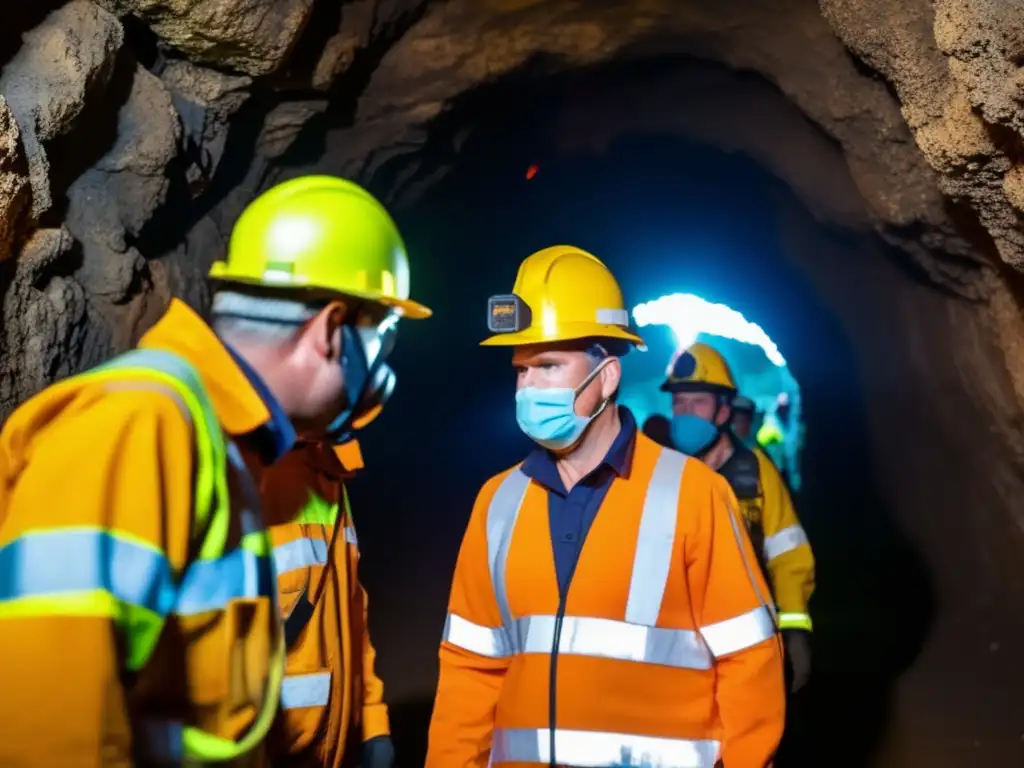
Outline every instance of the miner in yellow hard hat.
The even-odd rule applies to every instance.
[[[427,768],[533,765],[588,766],[636,762],[641,754],[648,764],[764,766],[770,761],[782,731],[784,702],[782,658],[770,607],[759,597],[768,593],[744,529],[731,512],[738,506],[728,483],[705,466],[642,436],[630,411],[614,404],[621,379],[620,356],[644,343],[632,330],[622,293],[613,275],[597,257],[573,246],[554,246],[531,255],[521,264],[512,293],[489,299],[489,347],[509,347],[516,372],[516,416],[520,427],[537,445],[524,461],[490,479],[479,492],[458,558],[440,653],[440,677],[429,736]]]
[[[678,450],[701,459],[727,479],[735,492],[754,542],[760,552],[761,562],[772,585],[779,619],[792,669],[792,689],[797,690],[804,685],[810,673],[809,633],[812,626],[807,604],[815,585],[814,560],[810,544],[797,516],[788,490],[779,472],[760,446],[749,448],[731,432],[730,425],[737,389],[732,373],[723,356],[707,343],[695,343],[676,353],[670,363],[661,389],[671,394],[673,416],[670,427],[671,441]]]
[[[0,436],[0,555],[9,587],[0,606],[0,679],[20,696],[0,696],[0,765],[265,763],[274,757],[267,739],[290,685],[275,569],[277,532],[267,530],[258,494],[265,468],[293,452],[298,437],[318,447],[349,440],[351,429],[389,378],[384,362],[397,317],[427,317],[429,310],[409,298],[407,258],[395,226],[380,204],[355,184],[332,177],[305,177],[268,190],[246,209],[234,230],[226,259],[212,267],[216,284],[211,325],[178,299],[133,350],[94,369],[57,383],[25,403],[7,421]],[[333,700],[337,685],[353,685],[360,672],[326,667]],[[309,512],[310,524],[330,531],[333,498]]]

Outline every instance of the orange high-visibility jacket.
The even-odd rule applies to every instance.
[[[366,740],[389,733],[388,711],[383,699],[383,684],[374,671],[375,654],[367,624],[367,595],[358,579],[359,549],[343,481],[363,466],[357,443],[350,443],[335,449],[306,442],[262,474],[262,497],[273,541],[282,615],[297,622],[302,629],[289,648],[281,699],[282,710],[271,737],[272,757],[303,756],[304,764],[338,768]]]
[[[267,532],[256,530],[258,498],[253,480],[235,460],[215,495],[226,503],[206,519],[199,477],[219,469],[196,444],[202,418],[186,404],[191,395],[164,377],[130,369],[106,378],[88,374],[55,384],[24,404],[8,420],[0,437],[0,724],[0,766],[128,766],[161,760],[180,765],[183,740],[224,755],[225,741],[251,741],[233,765],[264,765],[263,737],[276,710],[283,665],[283,647]],[[168,350],[189,363],[209,396],[213,418],[228,436],[251,432],[270,418],[267,406],[209,327],[177,300],[139,345],[153,358]],[[223,553],[209,546],[223,536]]]
[[[650,764],[675,768],[711,768],[719,758],[727,768],[765,768],[782,735],[785,702],[782,654],[765,585],[727,482],[702,463],[637,435],[630,475],[614,479],[586,539],[561,613],[549,529],[546,491],[514,467],[488,481],[479,494],[459,553],[440,655],[441,672],[430,731],[427,768],[549,765],[577,766]]]

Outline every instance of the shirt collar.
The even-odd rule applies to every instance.
[[[628,477],[630,473],[636,441],[636,421],[629,409],[619,406],[618,411],[621,426],[620,430],[601,463],[584,480],[593,476],[604,468],[611,469],[618,477]],[[565,494],[564,484],[558,472],[554,455],[546,449],[537,446],[527,457],[521,465],[521,471],[532,479],[550,489]]]
[[[226,433],[233,437],[246,436],[273,422],[271,429],[278,433],[271,443],[269,450],[274,454],[282,445],[290,448],[294,441],[294,429],[262,379],[221,341],[207,323],[182,301],[173,298],[164,316],[140,339],[139,347],[162,349],[175,353],[192,364],[200,376],[209,395],[218,419]]]

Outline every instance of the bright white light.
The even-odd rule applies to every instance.
[[[711,303],[693,294],[675,293],[639,305],[633,309],[633,316],[638,326],[642,327],[656,324],[668,326],[674,333],[678,347],[686,347],[693,343],[701,333],[723,337],[760,347],[771,362],[779,367],[785,366],[786,362],[776,345],[760,326],[747,320],[743,315],[727,305]]]

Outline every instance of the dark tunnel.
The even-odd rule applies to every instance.
[[[666,135],[624,135],[596,154],[562,152],[573,140],[550,130],[566,91],[580,82],[573,78],[523,79],[490,88],[461,102],[439,123],[421,160],[425,167],[454,163],[450,173],[397,215],[411,254],[414,293],[436,310],[432,321],[404,326],[394,361],[401,385],[384,415],[362,440],[368,468],[350,488],[364,553],[363,574],[373,602],[371,623],[388,692],[401,766],[422,766],[437,666],[436,655],[457,548],[477,490],[488,477],[522,459],[530,445],[515,426],[512,373],[506,353],[476,347],[485,334],[486,297],[510,290],[518,262],[527,254],[553,243],[572,243],[600,255],[617,275],[631,305],[673,291],[692,291],[735,308],[761,324],[784,352],[803,391],[807,429],[802,488],[798,507],[816,553],[818,585],[813,601],[815,668],[811,684],[795,700],[778,766],[868,766],[884,736],[893,680],[918,656],[934,611],[929,573],[895,522],[873,478],[860,373],[851,343],[832,311],[796,267],[781,235],[777,201],[784,198],[802,208],[786,185],[748,157]],[[407,168],[398,160],[379,174],[371,188],[386,193]],[[804,210],[801,226],[820,229],[826,239],[841,244],[846,233],[823,225]],[[474,128],[453,159],[450,142],[469,125]],[[525,178],[530,163],[539,167],[534,179]]]

